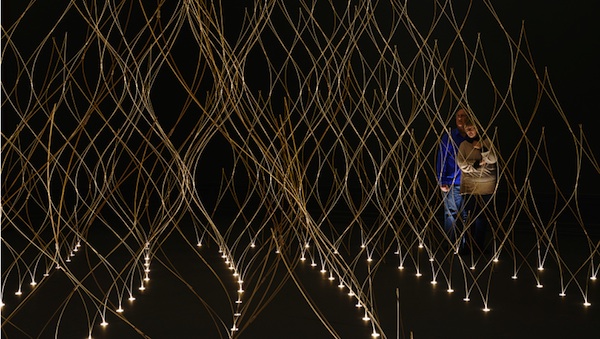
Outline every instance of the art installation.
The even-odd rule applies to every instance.
[[[533,59],[526,27],[506,27],[491,1],[358,1],[276,0],[235,2],[195,0],[120,1],[74,0],[64,3],[33,1],[11,5],[11,25],[2,24],[2,335],[8,338],[43,337],[163,337],[140,326],[141,304],[158,300],[166,314],[181,301],[193,304],[199,327],[207,338],[244,338],[274,299],[284,298],[283,286],[293,286],[330,338],[344,337],[343,329],[314,293],[341,294],[352,302],[335,306],[344,312],[361,311],[347,322],[368,328],[367,337],[399,337],[411,328],[399,329],[399,315],[382,312],[382,304],[395,305],[404,291],[398,276],[395,290],[382,297],[377,286],[387,279],[389,266],[487,312],[493,310],[497,279],[533,280],[539,289],[551,282],[556,299],[576,300],[583,310],[599,302],[596,280],[600,270],[600,240],[580,196],[583,189],[597,187],[600,169],[588,127],[572,122],[554,91],[550,73]],[[444,230],[443,203],[435,167],[440,140],[455,126],[455,113],[461,106],[497,150],[497,187],[481,215],[490,224],[482,250],[459,253],[461,241],[471,241],[468,219],[453,240]],[[160,283],[174,280],[185,300],[170,300]],[[553,270],[552,281],[545,281],[544,269]],[[310,285],[325,279],[326,287]],[[551,136],[560,132],[560,145]]]

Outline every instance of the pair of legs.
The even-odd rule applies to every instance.
[[[457,250],[464,246],[464,240],[462,236],[459,240],[458,237],[462,232],[462,228],[460,226],[466,218],[466,213],[463,207],[463,195],[460,194],[460,186],[452,185],[448,192],[443,192],[444,214],[444,230],[451,244]]]
[[[490,202],[492,195],[473,195],[467,194],[463,196],[463,200],[466,217],[466,225],[465,229],[469,229],[469,238],[467,242],[469,246],[474,250],[481,253],[485,247],[485,241],[486,231],[488,226],[485,211]]]

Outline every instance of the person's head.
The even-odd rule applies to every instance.
[[[455,117],[455,122],[457,127],[460,131],[464,131],[464,124],[468,117],[467,111],[463,108],[461,108],[456,112]]]
[[[476,126],[472,119],[468,117],[464,120],[464,130],[468,138],[473,139],[478,136],[478,131]]]

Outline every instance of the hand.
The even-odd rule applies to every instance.
[[[449,192],[450,188],[448,185],[440,185],[440,187],[442,191],[443,192],[445,193]]]

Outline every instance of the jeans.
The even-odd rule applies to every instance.
[[[485,215],[485,211],[490,202],[492,195],[464,195],[465,210],[467,215],[466,222],[466,229],[469,229],[470,240],[470,247],[474,250],[482,252],[485,246],[485,238],[487,227],[487,216]]]
[[[444,212],[444,230],[452,245],[456,245],[457,238],[457,234],[460,234],[459,226],[461,223],[459,216],[464,220],[466,216],[463,206],[463,197],[460,193],[460,186],[453,184],[448,192],[443,192]],[[462,246],[463,242],[461,238],[461,241],[458,245]]]

